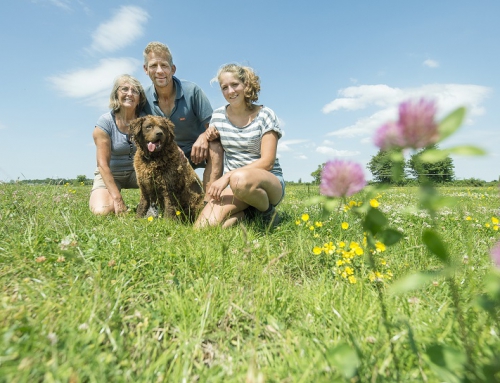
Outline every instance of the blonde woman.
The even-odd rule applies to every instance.
[[[146,102],[146,97],[142,86],[139,81],[130,75],[125,74],[120,76],[115,80],[110,97],[110,112],[106,113],[99,118],[93,132],[93,137],[96,147],[97,168],[94,174],[94,181],[89,202],[90,210],[96,215],[118,214],[126,212],[127,208],[121,194],[121,188],[138,188],[137,182],[133,165],[133,159],[136,149],[129,136],[130,132],[129,127],[131,121],[141,115],[141,111]]]

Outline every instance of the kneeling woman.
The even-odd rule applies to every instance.
[[[126,212],[127,208],[121,194],[121,188],[138,188],[136,177],[133,165],[133,160],[136,148],[129,136],[130,132],[130,122],[141,115],[141,111],[146,102],[146,97],[140,81],[129,75],[125,74],[120,76],[115,80],[110,97],[110,105],[111,111],[101,116],[98,120],[93,132],[93,136],[96,147],[97,168],[94,174],[95,176],[89,203],[90,210],[97,215],[118,214]]]
[[[196,223],[198,227],[221,224],[225,228],[246,217],[251,218],[261,217],[265,224],[276,226],[280,220],[274,208],[284,196],[285,186],[281,167],[276,156],[278,139],[283,135],[276,114],[268,107],[256,104],[260,87],[259,78],[251,68],[233,64],[223,65],[216,76],[222,92],[228,104],[214,111],[207,133],[209,141],[219,137],[224,150],[224,175],[212,184],[206,192],[211,199],[201,213]]]

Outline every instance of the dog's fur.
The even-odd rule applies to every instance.
[[[144,217],[152,205],[157,204],[163,212],[165,218],[181,218],[192,222],[203,206],[203,192],[200,180],[186,158],[183,157],[174,139],[174,125],[168,118],[154,116],[147,116],[138,118],[132,121],[130,127],[130,132],[137,147],[137,151],[134,158],[134,166],[139,187],[141,193],[140,202],[137,208],[137,217]],[[176,211],[182,213],[177,217]]]

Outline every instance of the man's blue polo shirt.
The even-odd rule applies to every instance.
[[[208,99],[200,87],[194,83],[184,80],[180,80],[174,76],[173,78],[176,88],[176,94],[175,105],[170,115],[165,115],[161,110],[158,104],[158,98],[153,84],[145,91],[147,102],[144,110],[146,114],[156,115],[169,118],[175,124],[175,141],[184,152],[185,154],[189,154],[194,143],[202,133],[206,130],[205,126],[210,120],[213,110]]]

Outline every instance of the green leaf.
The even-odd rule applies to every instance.
[[[450,154],[446,151],[448,150],[434,149],[428,149],[419,154],[419,158],[422,162],[429,163],[434,163],[445,160],[448,156]]]
[[[442,241],[438,234],[434,231],[429,229],[425,229],[422,235],[422,241],[431,252],[439,258],[442,262],[447,263],[449,262],[449,255],[445,245]]]
[[[403,294],[412,291],[417,290],[430,283],[435,279],[440,277],[440,271],[433,271],[431,272],[419,272],[412,274],[406,276],[398,280],[391,285],[389,290],[393,294]]]
[[[466,356],[464,352],[445,345],[434,344],[428,347],[426,351],[426,354],[429,360],[432,370],[440,377],[442,381],[457,383],[462,382],[461,376],[462,376],[466,360]]]
[[[462,123],[465,116],[466,110],[464,107],[460,107],[452,112],[448,115],[438,124],[438,129],[440,136],[439,142],[443,140],[455,132],[459,128]]]
[[[364,229],[368,231],[374,235],[382,230],[383,226],[387,225],[387,219],[384,214],[377,209],[373,208],[370,208],[363,222]]]
[[[391,246],[397,243],[403,236],[403,234],[398,231],[394,229],[386,229],[377,235],[377,237],[383,244],[387,246]]]
[[[391,161],[398,163],[404,163],[404,156],[401,150],[395,150],[390,152],[390,157]]]
[[[462,146],[457,146],[450,148],[446,150],[451,154],[461,155],[468,156],[478,156],[485,155],[486,151],[478,147],[470,145],[460,145]]]
[[[338,207],[341,201],[338,199],[327,199],[324,205],[326,210],[331,211],[329,212],[335,211]]]
[[[326,357],[329,363],[334,367],[348,379],[354,377],[360,362],[357,354],[354,348],[344,343],[342,343],[327,351]]]

